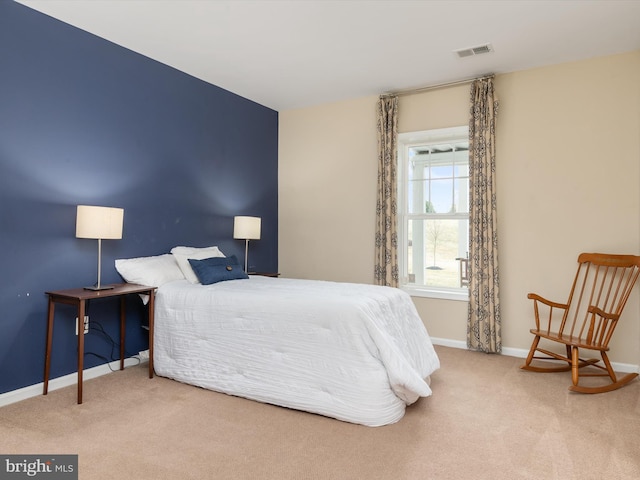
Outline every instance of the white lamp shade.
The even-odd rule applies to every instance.
[[[255,240],[260,239],[261,231],[261,217],[241,216],[234,216],[234,233],[233,235],[235,239]]]
[[[77,205],[76,230],[76,238],[101,239],[122,239],[124,209],[120,208],[93,206]]]

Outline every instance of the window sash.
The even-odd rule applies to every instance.
[[[428,228],[426,222],[437,220],[448,221],[466,221],[465,227],[459,235],[466,234],[466,239],[457,238],[458,254],[454,258],[466,256],[468,240],[468,152],[463,149],[468,143],[468,127],[457,128],[404,134],[399,134],[398,216],[400,285],[414,295],[467,300],[469,288],[457,286],[446,287],[430,285],[425,274],[423,283],[410,283],[409,271],[413,269],[409,264],[409,256],[413,254],[409,241],[415,239],[409,237],[409,226],[412,221],[414,225],[422,224],[423,228]],[[430,185],[417,187],[422,182],[437,182],[447,179],[452,190],[450,200],[451,208],[438,204],[435,212],[427,212],[426,201],[432,201]],[[427,155],[423,153],[411,156],[411,151],[431,152],[437,148],[442,150],[452,143],[454,147],[449,151]],[[418,195],[410,200],[411,188],[424,188],[424,199]],[[447,258],[447,269],[456,268],[456,276],[458,265]],[[423,234],[421,247],[423,256],[426,256],[426,245]],[[460,199],[455,199],[456,187],[459,193]],[[409,168],[413,162],[413,173]],[[464,252],[459,251],[464,244]],[[433,252],[434,259],[438,256]],[[414,205],[408,205],[411,200]]]

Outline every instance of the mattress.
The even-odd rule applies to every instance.
[[[345,421],[371,426],[378,426],[396,422],[403,417],[406,406],[432,394],[428,378],[440,365],[426,329],[407,293],[395,288],[358,284],[251,276],[247,279],[220,282],[210,285],[192,284],[185,279],[169,282],[158,289],[155,306],[154,363],[158,375],[208,389],[258,401],[319,414]]]

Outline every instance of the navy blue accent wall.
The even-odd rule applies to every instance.
[[[76,204],[123,207],[125,211],[123,240],[103,240],[102,283],[121,281],[114,267],[114,259],[163,254],[176,245],[206,246],[218,245],[224,253],[244,258],[244,242],[232,238],[234,215],[262,216],[262,239],[250,242],[249,265],[261,271],[277,271],[277,112],[10,1],[0,0],[0,393],[39,383],[43,376],[47,299],[44,291],[93,285],[97,274],[97,240],[75,239]],[[58,307],[54,332],[51,379],[75,371],[77,354],[73,307]],[[134,354],[147,348],[146,331],[140,327],[144,309],[134,296],[129,301],[127,354]],[[89,316],[116,340],[118,329],[118,301],[103,300],[90,304]],[[92,331],[86,338],[86,368],[106,362],[94,354],[110,358],[112,347],[107,337]]]

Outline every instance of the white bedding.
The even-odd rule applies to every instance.
[[[252,276],[248,279],[227,281],[205,286],[178,280],[164,285],[157,290],[155,316],[154,359],[156,374],[213,390],[277,405],[316,413],[354,423],[376,426],[397,422],[404,415],[405,406],[432,394],[427,379],[439,366],[439,361],[425,328],[409,296],[399,289],[367,285]]]

